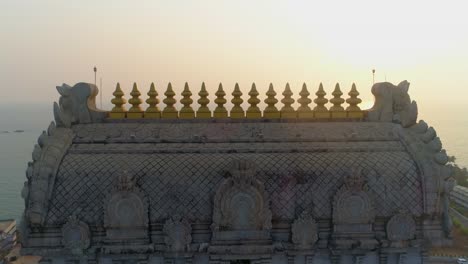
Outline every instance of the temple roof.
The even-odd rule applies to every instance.
[[[124,109],[120,86],[116,91],[115,108],[109,112],[97,110],[93,102],[98,90],[94,85],[80,83],[73,87],[60,86],[61,100],[54,107],[56,122],[40,138],[28,171],[28,189],[23,193],[27,200],[27,216],[31,225],[61,226],[70,215],[78,215],[81,220],[92,226],[101,226],[103,222],[103,204],[122,171],[127,171],[136,177],[136,184],[147,197],[150,206],[149,215],[150,222],[158,223],[175,214],[182,214],[199,221],[210,222],[214,195],[233,161],[241,159],[250,160],[255,166],[255,177],[262,182],[270,196],[273,220],[291,221],[307,207],[316,219],[331,219],[333,197],[353,168],[361,169],[366,181],[366,187],[374,203],[377,217],[389,217],[402,210],[409,212],[415,217],[439,211],[437,203],[438,182],[449,177],[444,168],[446,156],[434,131],[423,122],[416,123],[417,115],[416,103],[411,101],[407,92],[407,83],[403,82],[398,87],[385,82],[372,88],[377,102],[371,110],[362,110],[357,106],[360,101],[355,87],[351,90],[348,110],[341,106],[344,102],[339,86],[333,91],[332,107],[323,109],[326,99],[322,88],[317,92],[316,109],[308,107],[312,100],[308,99],[308,92],[301,92],[299,109],[278,109],[273,106],[278,102],[269,88],[265,102],[269,105],[263,112],[256,106],[258,93],[250,91],[249,108],[239,118],[239,112],[224,112],[217,108],[211,113],[203,99],[198,112],[190,108],[191,100],[186,85],[181,102],[185,106],[179,111],[174,108],[172,88],[166,91],[168,109],[159,110],[153,85],[148,95],[150,108],[144,110],[139,106],[142,102],[135,86],[132,92],[131,109]],[[223,102],[218,89],[216,104],[223,107]],[[235,107],[240,105],[235,89],[233,102]],[[284,104],[291,106],[286,88]],[[207,96],[201,91],[201,99]]]

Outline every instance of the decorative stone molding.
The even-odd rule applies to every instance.
[[[333,205],[333,221],[334,225],[332,237],[332,244],[335,249],[342,250],[348,250],[354,248],[358,248],[361,250],[366,250],[375,249],[379,242],[375,239],[375,234],[373,230],[373,225],[375,218],[375,210],[372,201],[367,193],[367,187],[365,183],[365,179],[360,168],[353,168],[349,176],[345,178],[345,182],[335,195]]]
[[[307,249],[312,248],[315,243],[318,239],[318,230],[316,222],[309,212],[305,211],[296,219],[292,225],[291,229],[292,235],[292,241],[298,249]]]
[[[388,82],[378,83],[374,84],[371,91],[375,97],[375,105],[369,110],[368,117],[368,121],[392,122],[399,123],[404,127],[409,127],[417,123],[418,109],[416,102],[411,100],[408,91],[410,83],[405,80],[396,86]]]
[[[83,250],[89,248],[91,239],[91,234],[88,225],[77,218],[76,215],[71,215],[68,220],[62,227],[62,243],[64,247],[70,250],[72,254],[79,255],[83,254]]]
[[[191,233],[192,229],[190,224],[188,220],[184,218],[182,219],[180,216],[176,215],[166,221],[163,227],[163,231],[165,234],[165,242],[168,250],[172,252],[184,252],[190,250],[190,244],[192,240]]]
[[[106,199],[104,203],[104,225],[106,229],[107,238],[111,240],[120,240],[146,238],[148,237],[148,203],[145,195],[136,185],[136,181],[135,176],[130,174],[126,169],[118,176],[118,181],[111,192]]]
[[[214,200],[213,225],[214,230],[271,230],[271,212],[269,208],[269,198],[262,183],[255,178],[255,168],[252,162],[245,160],[236,160],[232,169],[228,172],[229,177],[224,181],[217,191]]]
[[[53,108],[54,112],[55,121],[58,127],[70,128],[73,124],[98,122],[103,120],[106,116],[107,112],[99,110],[96,107],[95,99],[99,89],[94,84],[84,83],[77,83],[72,87],[66,84],[56,87],[61,96],[58,103],[54,102]]]
[[[24,185],[22,192],[22,196],[25,200],[26,204],[25,214],[30,224],[34,226],[43,225],[48,211],[48,206],[52,193],[58,168],[63,157],[72,143],[73,133],[71,129],[63,128],[57,128],[53,122],[49,126],[47,132],[45,130],[38,139],[38,143],[34,148],[32,155],[33,162],[29,163],[26,173],[28,181]]]
[[[442,148],[442,144],[434,128],[427,125],[427,123],[422,120],[410,128],[401,130],[400,135],[408,150],[412,155],[421,171],[423,184],[424,208],[425,213],[429,215],[437,215],[442,213],[442,226],[446,237],[450,238],[452,226],[451,220],[449,214],[449,199],[450,193],[455,185],[455,182],[452,176],[452,169],[450,165],[447,165],[448,159],[446,151]]]
[[[397,242],[406,241],[414,239],[416,230],[416,224],[414,220],[410,214],[401,212],[393,216],[388,222],[386,226],[387,236],[389,240],[393,242]]]
[[[333,207],[333,220],[334,224],[372,224],[374,221],[375,213],[372,201],[371,200],[367,193],[367,187],[365,183],[365,179],[362,175],[362,169],[354,168],[349,176],[345,178],[345,184],[339,189],[334,198]]]

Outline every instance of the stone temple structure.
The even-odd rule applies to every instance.
[[[371,110],[361,110],[358,105],[361,101],[354,84],[346,101],[338,84],[329,101],[321,84],[313,105],[306,86],[301,87],[298,109],[291,107],[296,101],[288,84],[285,89],[280,104],[272,85],[268,89],[263,112],[257,105],[261,102],[255,85],[250,89],[247,109],[242,108],[242,93],[237,84],[232,94],[232,107],[225,109],[226,99],[222,85],[217,89],[214,109],[210,109],[207,89],[203,84],[199,93],[198,108],[192,109],[192,94],[187,84],[183,90],[179,110],[171,84],[165,92],[164,108],[160,110],[157,90],[152,84],[144,107],[138,87],[134,85],[129,102],[132,106],[126,111],[124,93],[117,84],[112,103],[116,106],[109,112],[96,109],[95,100],[98,90],[95,85],[84,83],[59,86],[60,100],[54,104],[55,121],[40,136],[33,152],[22,194],[25,200],[25,210],[21,227],[22,255],[42,255],[41,263],[64,264],[102,263],[107,264],[221,264],[242,263],[265,264],[372,263],[424,263],[428,260],[427,252],[430,246],[450,245],[451,222],[448,213],[448,195],[454,185],[446,153],[434,129],[422,121],[417,121],[417,105],[408,95],[409,83],[405,81],[396,86],[390,83],[377,83],[372,88],[376,103]]]

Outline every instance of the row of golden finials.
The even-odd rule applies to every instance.
[[[133,106],[127,111],[124,105],[127,101],[122,90],[118,82],[116,89],[113,93],[115,97],[110,101],[115,105],[109,114],[109,118],[114,119],[130,118],[128,119],[148,118],[152,119],[159,118],[178,118],[182,119],[205,118],[288,118],[363,118],[365,113],[357,106],[363,101],[357,97],[359,94],[354,83],[349,93],[349,98],[345,100],[350,105],[345,109],[342,105],[345,101],[342,97],[341,87],[337,83],[332,94],[334,98],[328,99],[321,83],[316,94],[317,98],[313,100],[316,105],[312,110],[309,105],[312,101],[308,96],[310,95],[304,82],[298,101],[300,105],[296,111],[291,105],[296,101],[292,97],[293,94],[288,83],[286,85],[281,102],[283,106],[280,110],[274,105],[279,102],[275,97],[277,93],[274,91],[272,83],[270,84],[264,101],[267,105],[263,112],[259,108],[260,99],[257,98],[259,94],[254,83],[249,93],[250,98],[247,101],[250,105],[246,111],[240,106],[243,102],[242,93],[237,83],[232,94],[233,98],[231,101],[234,107],[229,111],[223,106],[227,102],[222,84],[219,85],[214,102],[217,106],[212,113],[207,106],[209,104],[208,93],[203,82],[199,95],[198,103],[200,106],[196,112],[190,105],[194,102],[191,98],[192,94],[187,83],[185,85],[180,102],[183,106],[179,112],[174,106],[177,100],[174,99],[175,93],[170,82],[168,85],[163,102],[167,106],[161,111],[158,107],[159,99],[157,98],[158,94],[153,83],[151,85],[146,102],[148,106],[144,111],[141,106],[142,102],[140,98],[140,93],[135,82],[130,94],[132,97],[128,101]],[[328,109],[324,106],[329,100],[334,105]]]

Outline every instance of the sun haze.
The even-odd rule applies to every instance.
[[[375,81],[389,81],[396,84],[406,78],[411,82],[410,95],[429,111],[431,105],[464,104],[468,94],[468,29],[468,24],[463,1],[361,1],[214,1],[139,1],[137,5],[131,1],[41,1],[23,0],[19,1],[1,1],[0,6],[0,29],[2,40],[0,71],[3,93],[8,92],[7,102],[33,101],[50,103],[58,97],[54,87],[64,82],[70,84],[81,81],[94,82],[93,65],[98,66],[98,81],[102,77],[105,102],[109,102],[116,83],[120,82],[126,94],[130,91],[132,82],[138,82],[142,91],[148,90],[150,82],[155,82],[158,90],[163,90],[170,80],[178,96],[186,80],[197,91],[204,80],[211,95],[221,81],[229,94],[237,81],[245,91],[255,81],[262,97],[271,81],[279,93],[286,83],[290,82],[293,92],[297,95],[302,82],[306,82],[313,93],[321,81],[329,94],[337,81],[346,93],[355,81],[366,106],[371,106],[372,69],[376,69]]]

